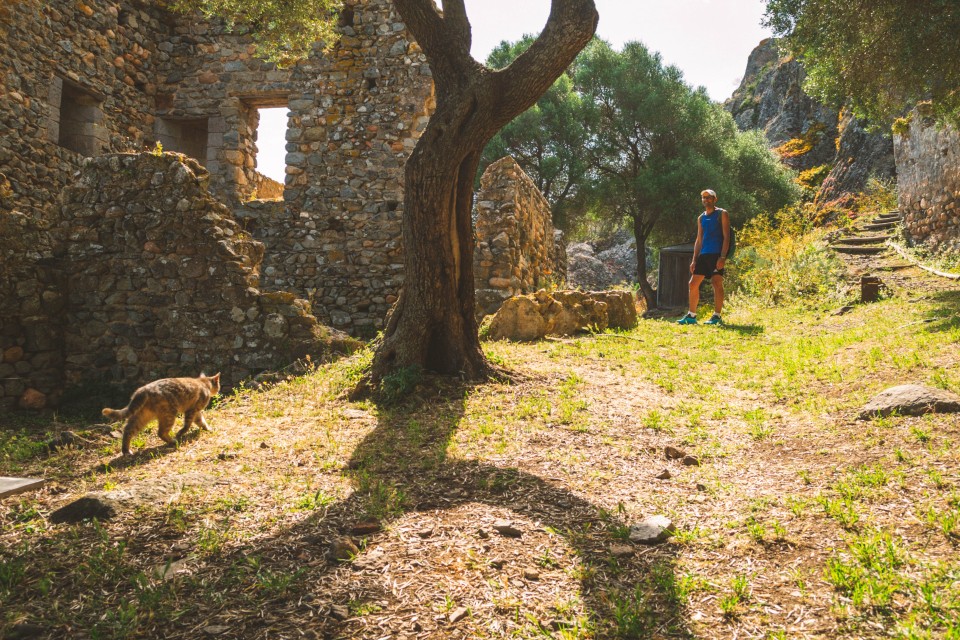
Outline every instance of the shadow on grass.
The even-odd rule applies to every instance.
[[[89,473],[101,473],[139,466],[159,458],[178,452],[181,445],[197,440],[202,432],[195,427],[177,439],[177,445],[172,445],[162,442],[154,446],[135,450],[131,456],[118,455],[108,462],[101,463],[90,469]],[[141,434],[149,434],[149,427],[155,427],[157,423],[152,423]]]
[[[375,571],[356,571],[386,533],[366,534],[366,543],[353,563],[318,561],[331,542],[353,535],[358,522],[375,517],[383,527],[411,512],[449,510],[476,503],[542,524],[557,534],[578,557],[580,590],[562,596],[580,599],[594,638],[691,638],[682,591],[675,573],[675,546],[637,547],[630,553],[613,555],[611,545],[625,545],[626,524],[594,503],[550,480],[510,467],[449,458],[447,450],[464,417],[471,386],[429,379],[419,396],[395,407],[380,407],[377,426],[358,444],[342,473],[353,482],[354,492],[296,524],[234,549],[206,548],[192,577],[147,587],[136,576],[142,568],[123,565],[121,557],[108,570],[119,578],[98,586],[105,600],[88,623],[118,637],[150,635],[162,627],[164,637],[192,637],[208,625],[228,624],[227,637],[260,638],[308,631],[316,638],[381,637],[386,633],[411,633],[409,617],[418,613],[429,637],[473,637],[469,620],[454,624],[431,608],[384,612],[386,627],[365,625],[364,617],[351,609],[350,620],[328,614],[332,605],[351,606],[362,593],[364,601],[395,601],[386,578]],[[57,592],[49,595],[67,604],[81,595],[91,577],[70,567],[60,567]],[[545,637],[581,637],[578,620],[546,621],[531,621]],[[33,586],[11,596],[17,611],[39,611],[29,605],[39,596]],[[64,618],[43,610],[38,621],[49,630],[66,631]],[[163,446],[140,451],[128,464],[175,452],[176,448]],[[450,578],[475,582],[480,592],[499,574],[471,574]],[[484,609],[484,614],[504,621],[523,620],[519,604],[515,612]],[[539,550],[531,547],[526,554],[532,562]],[[56,534],[67,540],[72,534],[65,530]],[[125,609],[139,600],[135,613]],[[571,624],[568,635],[561,625]]]
[[[957,283],[957,288],[953,290],[938,291],[931,296],[934,306],[929,322],[924,323],[927,332],[936,332],[955,331],[960,329],[960,283]]]
[[[751,324],[736,324],[724,322],[724,324],[718,326],[719,329],[735,333],[746,336],[756,336],[764,333],[765,330],[763,326]]]

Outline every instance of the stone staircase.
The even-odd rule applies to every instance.
[[[831,248],[838,253],[852,255],[876,255],[888,251],[887,241],[894,237],[894,231],[900,226],[902,219],[899,211],[892,211],[879,215],[870,222],[860,225],[853,230],[853,234],[840,238],[831,244]]]

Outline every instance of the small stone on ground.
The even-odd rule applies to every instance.
[[[894,414],[915,416],[930,413],[944,413],[960,411],[960,396],[945,390],[919,385],[909,384],[889,388],[873,397],[861,410],[860,419],[867,419],[878,416],[889,416]]]
[[[637,543],[646,544],[657,544],[666,541],[672,534],[676,530],[673,524],[667,517],[658,515],[647,518],[636,525],[631,526],[629,536],[630,540]]]

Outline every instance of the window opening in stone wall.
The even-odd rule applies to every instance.
[[[157,139],[166,151],[173,151],[185,154],[206,166],[209,152],[209,118],[191,119],[158,118],[157,123]]]
[[[95,156],[99,154],[103,146],[104,133],[102,127],[103,113],[100,106],[102,101],[99,97],[61,79],[56,77],[51,93],[51,100],[54,112],[51,127],[51,134],[60,146],[85,156]]]
[[[256,164],[258,172],[282,185],[285,181],[286,169],[285,159],[286,153],[286,133],[288,125],[288,107],[280,107],[260,108],[256,142],[257,149]]]
[[[346,27],[351,29],[354,25],[355,17],[354,9],[350,6],[346,6],[341,9],[338,20],[338,26],[342,28]]]

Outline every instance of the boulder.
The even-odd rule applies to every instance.
[[[894,414],[915,416],[930,413],[960,412],[960,396],[949,391],[920,385],[909,384],[889,388],[874,397],[864,406],[859,415],[860,419],[867,419],[878,416],[888,416]]]
[[[540,339],[546,335],[546,322],[540,313],[538,304],[530,297],[526,296],[515,296],[505,301],[498,312],[494,315],[489,327],[488,337],[493,340],[506,339],[521,341],[531,341]]]
[[[589,293],[592,298],[606,304],[608,317],[608,327],[614,329],[631,329],[636,327],[638,323],[637,302],[632,292],[628,291],[602,291]]]
[[[664,516],[657,515],[647,518],[639,523],[630,527],[629,534],[629,538],[632,542],[644,544],[656,544],[664,542],[674,533],[675,527],[670,519]]]

